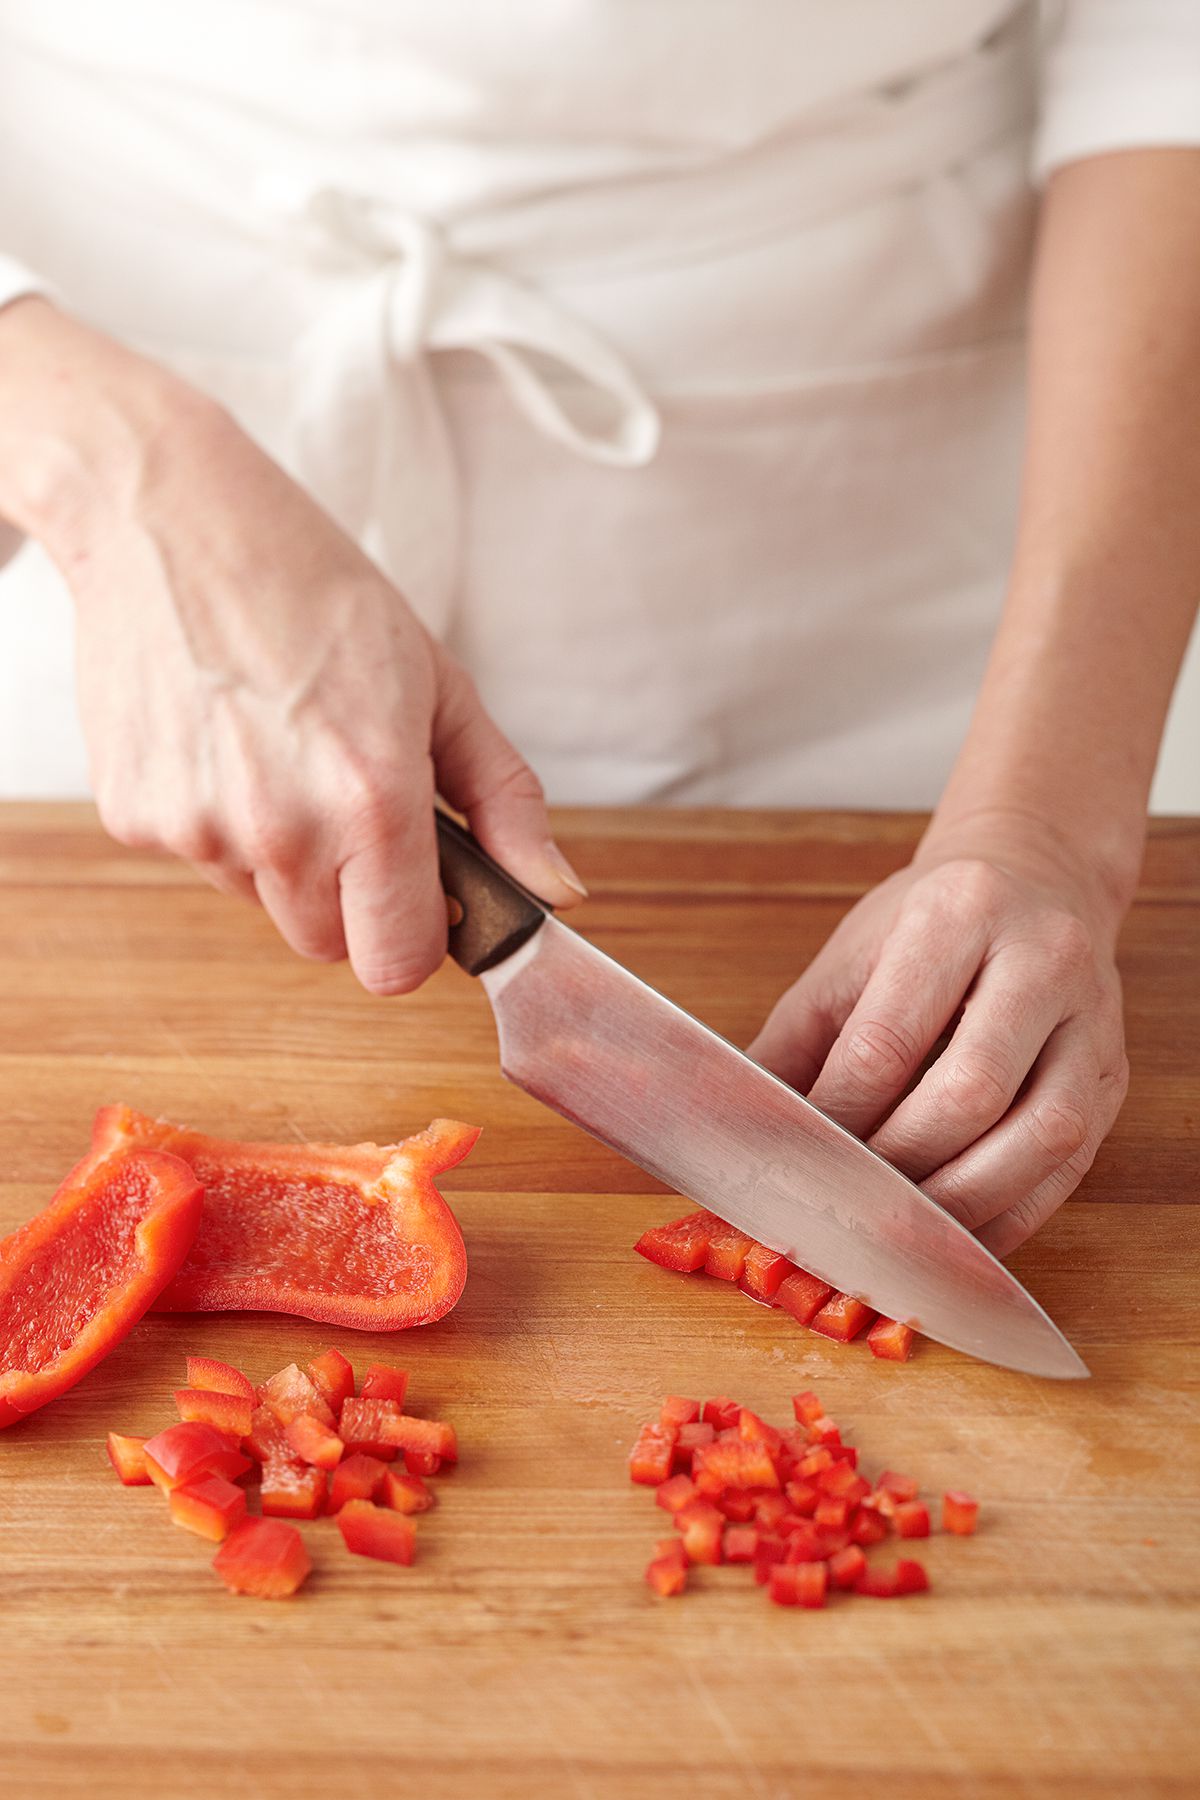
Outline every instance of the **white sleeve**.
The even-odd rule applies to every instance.
[[[51,286],[25,266],[0,252],[0,309],[12,301],[29,294],[51,294]],[[21,535],[0,516],[0,570],[15,555],[22,542]]]
[[[1200,0],[1059,0],[1044,9],[1048,16],[1042,44],[1040,125],[1034,151],[1034,173],[1039,182],[1064,163],[1107,151],[1148,146],[1200,146]]]

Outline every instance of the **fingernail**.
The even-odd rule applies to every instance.
[[[559,848],[552,840],[548,840],[543,847],[543,861],[555,878],[560,881],[582,898],[588,898],[588,890]]]

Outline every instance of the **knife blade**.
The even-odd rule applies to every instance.
[[[876,1153],[753,1060],[570,929],[493,862],[463,827],[439,811],[438,832],[443,886],[463,911],[450,933],[450,953],[486,990],[497,1024],[501,1069],[508,1079],[672,1187],[846,1293],[960,1351],[1026,1373],[1057,1378],[1085,1378],[1087,1367],[1036,1300],[964,1227]]]

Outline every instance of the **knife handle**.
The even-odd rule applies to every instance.
[[[449,930],[448,952],[467,973],[476,976],[506,959],[530,938],[544,922],[551,910],[508,875],[482,848],[467,829],[437,807],[436,816],[441,882],[447,896],[458,902],[463,916]]]

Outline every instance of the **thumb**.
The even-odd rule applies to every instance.
[[[470,675],[443,653],[439,656],[438,701],[434,717],[431,748],[439,793],[466,818],[470,828],[485,850],[524,886],[558,909],[571,907],[587,896],[587,889],[553,839],[542,788],[537,776],[486,712]]]

